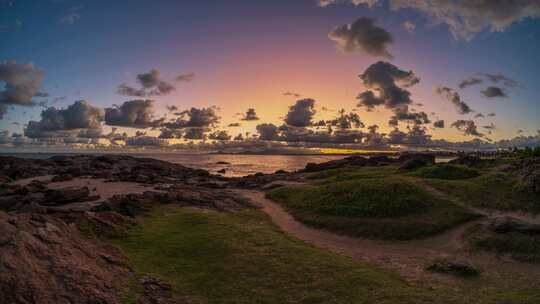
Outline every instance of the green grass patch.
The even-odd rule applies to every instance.
[[[443,231],[454,226],[478,217],[463,208],[433,195],[414,183],[397,177],[388,177],[323,183],[319,185],[288,187],[280,188],[270,191],[267,196],[285,206],[296,219],[308,225],[333,231],[351,236],[384,239],[395,239],[402,240],[426,237]]]
[[[227,213],[201,212],[173,206],[161,206],[142,219],[139,227],[133,230],[125,237],[112,240],[129,259],[138,274],[149,273],[171,283],[175,293],[205,303],[430,303],[439,297],[433,291],[411,286],[396,275],[348,258],[321,251],[287,236],[278,230],[261,211],[253,210],[233,214]],[[134,301],[140,291],[134,288],[125,301]]]
[[[459,165],[441,164],[421,168],[412,174],[415,176],[426,178],[438,179],[453,180],[467,179],[479,176],[480,174],[478,170],[470,168],[466,166]]]
[[[515,233],[507,233],[501,234],[491,233],[478,236],[474,236],[470,238],[470,242],[474,248],[482,250],[494,252],[500,254],[504,254],[512,256],[514,259],[526,262],[536,263],[540,263],[540,237],[513,232]]]
[[[512,175],[505,173],[490,173],[466,180],[446,180],[426,179],[427,183],[450,196],[456,197],[465,204],[469,204],[476,207],[503,210],[517,210],[534,213],[540,213],[540,196],[536,195]]]
[[[366,167],[332,169],[309,174],[307,178],[313,180],[324,183],[329,182],[341,181],[345,181],[357,179],[378,178],[387,177],[397,173],[398,169],[394,166],[382,166],[376,167],[364,166]]]

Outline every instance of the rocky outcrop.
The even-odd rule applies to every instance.
[[[505,217],[501,218],[496,218],[490,223],[490,227],[493,232],[498,233],[514,233],[514,232],[532,235],[540,235],[540,224],[535,224],[529,223],[510,217]]]
[[[400,164],[399,170],[414,170],[428,165],[435,164],[435,156],[431,154],[403,154],[399,156],[398,161]]]
[[[463,261],[452,261],[442,260],[433,263],[427,267],[428,271],[440,273],[444,274],[448,274],[463,277],[472,277],[480,275],[480,271],[470,263]]]
[[[173,295],[172,290],[172,286],[166,282],[156,278],[149,275],[143,275],[139,280],[139,282],[142,286],[143,292],[141,296],[137,300],[137,304],[186,304],[195,303],[186,298]]]
[[[87,239],[74,227],[55,217],[28,213],[24,214],[13,214],[9,215],[0,211],[0,294],[2,303],[38,303],[42,304],[71,303],[121,303],[120,296],[125,288],[126,279],[130,271],[124,258],[114,249],[95,240]]]

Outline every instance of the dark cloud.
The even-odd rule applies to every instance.
[[[168,145],[168,144],[167,140],[152,136],[141,135],[139,136],[125,138],[127,139],[125,141],[127,146],[146,147],[164,147]]]
[[[183,130],[177,129],[161,128],[159,138],[164,139],[178,139],[182,138],[183,134],[184,134]]]
[[[460,131],[465,135],[469,135],[478,137],[482,137],[485,135],[477,131],[479,130],[477,128],[477,127],[474,121],[470,120],[458,120],[450,125]]]
[[[484,115],[482,113],[478,113],[473,117],[476,118],[484,118]]]
[[[254,121],[259,120],[259,118],[256,113],[255,109],[251,108],[248,108],[246,112],[241,119],[241,120],[246,121]]]
[[[231,123],[227,126],[230,127],[239,127],[242,125],[239,123]]]
[[[477,34],[485,30],[489,30],[493,32],[501,32],[513,24],[527,18],[536,18],[540,17],[540,3],[536,0],[427,0],[389,0],[390,6],[393,10],[404,9],[414,9],[424,14],[430,18],[433,23],[438,24],[445,24],[453,35],[455,39],[469,41]],[[385,2],[382,0],[318,0],[318,5],[324,7],[331,4],[346,3],[351,3],[357,5],[365,4],[371,6]]]
[[[288,92],[290,91],[283,93],[284,96],[291,96],[297,98],[301,97],[301,94],[296,93],[292,92]]]
[[[174,105],[167,105],[166,108],[169,112],[176,112],[178,111],[178,107]]]
[[[291,126],[300,127],[304,127],[312,125],[312,119],[315,113],[316,113],[315,108],[315,100],[311,99],[304,99],[296,101],[295,105],[289,107],[289,110],[285,118],[285,123]]]
[[[387,48],[393,41],[392,35],[384,29],[376,25],[376,20],[368,17],[361,17],[351,24],[343,25],[336,28],[329,34],[329,38],[336,42],[345,52],[360,52],[379,57],[390,58],[394,57],[388,52]]]
[[[470,77],[472,78],[465,79],[460,82],[459,87],[460,88],[462,89],[479,84],[480,84],[484,81],[482,79],[474,77]]]
[[[168,82],[161,80],[161,72],[157,69],[152,69],[151,72],[138,74],[136,78],[138,83],[142,88],[137,88],[124,84],[119,85],[117,89],[117,93],[121,95],[138,97],[161,96],[168,95],[176,89],[175,86]]]
[[[235,136],[233,140],[238,141],[243,141],[244,139],[243,135],[244,134],[240,133],[236,136]]]
[[[499,87],[493,86],[491,86],[481,91],[482,95],[488,98],[493,98],[498,97],[503,98],[507,97],[507,95],[504,91],[504,90]]]
[[[473,111],[468,105],[468,104],[461,100],[459,93],[448,87],[440,86],[436,89],[436,92],[440,95],[444,97],[454,105],[458,113],[463,115],[466,114],[473,112]]]
[[[445,121],[443,120],[438,120],[434,122],[433,125],[436,128],[445,128]]]
[[[492,123],[491,123],[488,125],[483,126],[483,128],[488,130],[492,130],[496,129],[496,126]]]
[[[266,124],[260,124],[256,126],[256,129],[259,134],[259,138],[260,140],[271,141],[276,140],[278,136],[278,128],[277,126],[273,124],[269,124],[265,123]]]
[[[104,119],[104,113],[102,109],[93,106],[87,101],[82,100],[76,102],[64,109],[59,109],[51,107],[41,112],[41,121],[30,121],[24,131],[25,135],[30,138],[57,137],[64,137],[77,133],[83,137],[87,137],[92,138],[97,136],[94,134],[101,134],[101,123]]]
[[[410,112],[406,106],[400,108],[396,108],[394,112],[395,113],[390,119],[389,124],[392,126],[397,126],[397,122],[403,121],[417,125],[427,124],[431,122],[428,116],[425,112]]]
[[[185,139],[198,140],[202,140],[206,139],[206,133],[208,130],[207,128],[199,127],[189,127],[191,128],[187,128],[185,133],[184,136]]]
[[[0,83],[4,82],[4,88],[0,92],[0,119],[2,119],[4,114],[7,112],[7,107],[11,105],[26,106],[32,106],[37,105],[33,99],[35,97],[43,97],[44,93],[39,91],[41,87],[44,77],[44,71],[37,68],[32,64],[18,64],[13,60],[0,63]]]
[[[185,73],[187,74],[182,74],[177,76],[176,79],[176,81],[181,82],[189,82],[193,81],[196,76],[195,73]]]
[[[496,113],[490,113],[486,116],[491,117],[495,117],[496,115]]]
[[[498,84],[500,83],[507,87],[514,87],[519,86],[519,83],[515,80],[511,78],[500,73],[493,74],[489,73],[479,73],[479,75],[492,82],[493,83]]]
[[[410,128],[407,134],[406,143],[410,145],[418,146],[422,146],[428,144],[431,140],[431,135],[428,135],[427,132],[426,128],[423,127],[418,125],[415,125],[411,128]]]
[[[331,120],[327,122],[326,123],[332,126],[339,127],[337,128],[343,129],[362,128],[366,125],[361,121],[360,117],[357,113],[351,112],[347,114],[345,110],[343,109],[339,111],[339,116],[335,119]]]
[[[1,130],[0,133],[0,144],[7,144],[11,143],[12,139],[11,134],[8,130]]]
[[[192,108],[188,110],[178,113],[180,117],[164,124],[168,128],[174,129],[193,128],[206,128],[213,127],[218,124],[221,118],[217,114],[217,107],[210,107],[208,108]]]
[[[229,135],[227,131],[223,130],[219,130],[211,133],[210,132],[209,139],[222,141],[226,141],[231,140],[232,136]]]
[[[367,91],[360,94],[357,98],[359,101],[358,106],[363,106],[370,110],[377,106],[383,105],[389,109],[401,108],[412,103],[411,94],[406,88],[413,86],[420,81],[412,71],[404,71],[387,62],[379,61],[366,69],[364,73],[360,76]]]
[[[160,120],[154,120],[154,100],[133,100],[124,102],[121,106],[117,106],[105,109],[105,121],[107,125],[114,126],[118,126],[134,128],[141,128],[158,127],[160,124]]]

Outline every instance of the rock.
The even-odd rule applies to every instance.
[[[81,235],[76,228],[71,227],[60,219],[47,215],[14,214],[8,215],[0,211],[0,271],[0,303],[37,303],[44,304],[67,303],[121,303],[121,296],[124,292],[128,282],[130,271],[127,267],[107,262],[102,256],[107,256],[112,260],[127,263],[120,253],[114,248],[86,238]]]
[[[510,217],[505,217],[501,218],[497,218],[490,223],[491,230],[496,233],[510,233],[514,232],[526,234],[531,235],[540,235],[540,224],[533,224],[529,223]]]
[[[218,170],[217,173],[224,174],[228,171],[225,169],[220,169],[222,170]]]
[[[308,163],[303,171],[308,172],[315,172],[327,170],[347,167],[358,166],[364,166],[368,164],[368,159],[364,157],[358,156],[352,156],[345,158],[317,164],[318,163]]]
[[[41,204],[47,206],[55,206],[64,205],[70,203],[80,202],[93,201],[99,199],[99,196],[90,196],[90,192],[89,188],[85,186],[81,188],[75,187],[70,187],[59,189],[50,189],[45,191],[45,195],[44,200]]]
[[[457,158],[450,161],[449,160],[449,164],[461,165],[465,165],[471,167],[480,167],[494,162],[490,159],[482,159],[481,157],[471,154],[464,154],[466,155],[460,154]]]
[[[144,291],[142,296],[137,299],[137,304],[188,304],[193,302],[186,298],[174,296],[172,290],[172,286],[164,281],[153,277],[149,275],[144,275],[139,279],[139,283],[142,285]]]
[[[219,161],[217,162],[216,163],[216,164],[221,165],[231,165],[231,163],[224,161]]]
[[[427,164],[435,164],[435,155],[431,154],[423,153],[402,153],[398,158],[398,162],[403,164],[404,163],[411,160],[420,160]]]
[[[288,172],[284,170],[276,170],[274,174],[282,175],[283,174],[287,174]]]
[[[440,273],[453,275],[463,277],[474,277],[479,275],[480,271],[470,263],[462,261],[438,261],[426,267],[428,271]]]
[[[258,172],[253,175],[256,177],[260,177],[264,176],[264,173],[260,172]]]
[[[373,156],[368,158],[367,163],[368,166],[383,166],[391,164],[393,161],[387,156],[383,156]]]
[[[51,182],[61,182],[68,181],[73,179],[73,176],[69,174],[62,174],[54,176],[51,180]]]

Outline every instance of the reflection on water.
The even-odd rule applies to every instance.
[[[183,154],[161,153],[148,153],[146,154],[136,153],[131,155],[137,157],[153,158],[183,165],[187,167],[205,169],[212,173],[217,174],[220,170],[225,169],[224,176],[243,176],[259,172],[267,174],[280,170],[293,171],[303,169],[307,163],[320,163],[346,157],[337,155],[262,155],[220,154]],[[42,153],[18,153],[8,155],[25,158],[45,159],[55,155],[62,155],[64,154]],[[453,157],[438,157],[436,162],[448,162]]]

